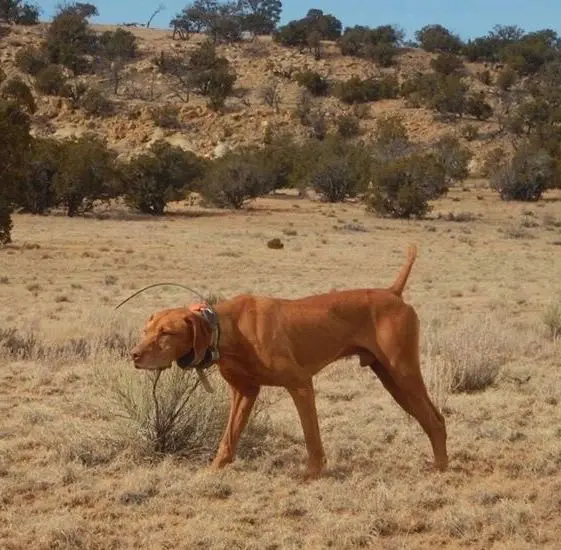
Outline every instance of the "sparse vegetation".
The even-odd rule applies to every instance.
[[[15,77],[5,82],[5,83],[1,89],[1,96],[6,99],[12,99],[31,114],[35,113],[36,109],[36,105],[35,100],[29,87],[19,78]]]
[[[307,72],[297,73],[294,77],[297,83],[307,89],[313,96],[322,96],[327,94],[330,86],[328,80],[320,75],[319,73],[311,71],[305,71]]]
[[[35,85],[38,91],[44,94],[51,95],[61,95],[61,94],[65,88],[66,79],[61,68],[57,65],[52,64],[39,71],[36,77]]]
[[[114,107],[112,103],[99,88],[88,88],[78,99],[78,106],[82,108],[86,114],[101,117],[110,116],[114,111]]]
[[[552,339],[556,339],[561,337],[561,301],[557,300],[552,302],[546,309],[543,316],[543,320],[548,332]]]
[[[32,46],[21,47],[16,53],[15,62],[17,67],[23,72],[35,76],[48,65],[43,52],[37,48]]]
[[[399,91],[399,85],[396,76],[388,76],[380,78],[371,78],[362,80],[358,77],[351,77],[349,80],[337,83],[335,87],[335,95],[343,102],[349,104],[363,103],[387,99],[393,99],[398,97]]]
[[[191,64],[191,55],[199,53],[200,36],[187,43],[170,43],[171,30],[136,29],[133,20],[121,25],[136,36],[133,58],[113,43],[118,27],[85,26],[92,41],[72,50],[68,63],[52,59],[41,41],[48,35],[48,22],[32,30],[2,23],[2,62],[0,70],[0,286],[0,401],[5,412],[0,430],[0,546],[18,550],[34,545],[40,549],[157,547],[198,548],[302,548],[499,547],[556,547],[559,539],[558,500],[561,382],[556,366],[561,335],[557,297],[560,233],[559,192],[561,82],[555,34],[501,26],[460,46],[450,30],[422,37],[430,55],[405,42],[393,26],[347,28],[337,43],[327,42],[319,28],[328,21],[314,11],[295,52],[252,33],[273,31],[279,19],[260,16],[281,3],[272,0],[231,5],[205,1],[186,6],[209,9],[206,31],[215,52]],[[396,404],[369,370],[350,358],[324,371],[314,382],[327,459],[326,476],[309,486],[299,484],[305,444],[292,400],[284,390],[263,389],[234,464],[217,473],[206,471],[227,421],[227,387],[215,368],[208,371],[216,394],[205,395],[191,374],[175,368],[164,373],[157,389],[159,409],[156,415],[150,375],[135,370],[127,357],[145,318],[156,309],[199,300],[174,288],[151,289],[114,314],[114,305],[146,283],[183,280],[208,299],[245,292],[289,298],[340,289],[385,286],[396,277],[407,241],[421,245],[404,297],[419,311],[423,371],[429,392],[448,423],[450,469],[436,476],[423,467],[431,452],[425,435]],[[208,111],[204,71],[226,68],[237,77],[218,113]],[[98,90],[114,105],[111,118],[87,114],[80,104],[91,89]],[[372,89],[347,104],[328,95],[352,75]],[[334,87],[315,97],[295,84],[297,73],[316,72]],[[397,78],[402,85],[392,101],[360,103],[362,96],[380,98],[379,80]],[[55,13],[85,19],[96,13],[95,6],[72,3]],[[532,209],[500,198],[501,190],[534,199]],[[206,22],[195,17],[183,30],[186,39]],[[242,212],[211,209],[213,197],[230,209],[241,204]],[[429,218],[421,222],[384,219],[396,215]],[[15,79],[29,87],[37,109],[32,115],[29,95]],[[65,138],[86,130],[102,137]],[[375,197],[388,209],[372,213]],[[267,100],[260,92],[268,84],[274,85]],[[464,69],[452,57],[475,62]],[[429,66],[433,56],[450,67]],[[72,209],[86,219],[65,219]],[[299,116],[291,117],[302,92]],[[501,185],[489,190],[489,177]]]

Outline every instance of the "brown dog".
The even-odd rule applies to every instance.
[[[216,361],[221,374],[229,384],[231,392],[231,407],[228,422],[213,465],[220,468],[234,459],[237,444],[262,385],[285,387],[293,398],[302,424],[308,455],[307,477],[318,477],[325,461],[317,417],[312,377],[327,365],[345,357],[357,355],[362,366],[369,365],[385,387],[403,409],[417,420],[430,439],[437,469],[443,470],[447,468],[446,429],[444,419],[429,398],[420,370],[419,345],[419,321],[414,309],[402,300],[401,295],[416,257],[416,247],[409,248],[408,260],[389,289],[370,289],[339,291],[292,300],[243,295],[218,303],[211,312],[216,315],[220,333],[213,326],[213,321],[202,314],[205,307],[167,309],[152,316],[147,323],[142,340],[132,351],[135,367],[145,369],[164,369],[176,360],[182,367],[200,365],[206,353],[205,366]]]

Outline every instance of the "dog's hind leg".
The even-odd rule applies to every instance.
[[[406,412],[417,420],[429,438],[432,446],[436,468],[440,470],[446,470],[448,462],[446,444],[447,437],[445,419],[432,402],[429,396],[421,374],[419,352],[419,323],[413,308],[407,306],[392,317],[391,322],[379,322],[377,328],[377,340],[375,348],[371,351],[377,358],[369,365],[387,390],[401,407]]]
[[[444,418],[431,401],[426,390],[422,378],[418,377],[401,380],[397,382],[389,371],[379,362],[377,361],[369,366],[376,374],[386,389],[403,409],[407,413],[417,420],[429,438],[432,446],[436,468],[443,471],[447,468],[448,461],[446,447],[446,428]]]

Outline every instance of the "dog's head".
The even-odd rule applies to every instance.
[[[140,342],[135,346],[131,352],[135,367],[141,369],[163,370],[170,367],[172,362],[177,360],[193,350],[196,362],[202,359],[211,342],[212,332],[207,322],[199,315],[187,308],[176,308],[163,310],[152,315],[145,324]]]

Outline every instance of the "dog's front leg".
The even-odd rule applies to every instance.
[[[308,456],[308,465],[305,478],[310,479],[318,478],[326,462],[320,434],[315,401],[315,395],[312,381],[311,379],[303,385],[293,388],[287,388],[296,405],[303,429]]]
[[[220,468],[233,461],[235,456],[237,445],[242,432],[246,425],[253,406],[260,390],[260,386],[248,386],[238,385],[235,387],[230,383],[231,405],[228,422],[223,436],[219,446],[217,454],[212,464],[213,467]]]

